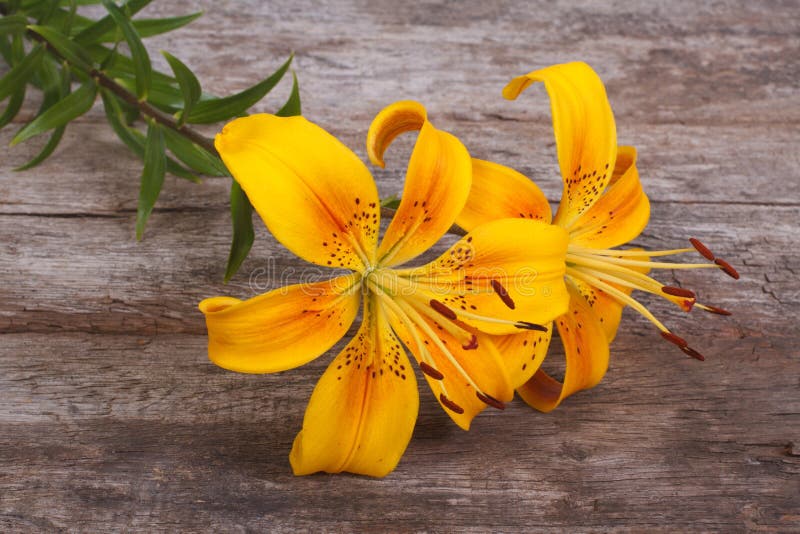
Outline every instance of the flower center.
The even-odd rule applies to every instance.
[[[698,303],[694,292],[685,288],[663,285],[644,273],[652,269],[699,269],[710,268],[719,269],[736,280],[740,276],[729,263],[717,257],[704,245],[698,240],[691,238],[692,248],[652,251],[601,249],[591,249],[569,244],[566,275],[602,291],[623,305],[628,305],[646,318],[659,329],[663,338],[679,347],[685,354],[700,360],[705,359],[699,352],[689,346],[685,340],[672,332],[665,326],[641,303],[624,291],[620,287],[643,291],[659,296],[676,304],[688,313],[695,306],[708,312],[724,315],[731,315],[728,311],[714,306]],[[652,261],[651,258],[682,254],[696,251],[712,263],[679,263]]]

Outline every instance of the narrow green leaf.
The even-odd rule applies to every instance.
[[[25,98],[26,90],[26,85],[23,84],[22,86],[11,93],[8,103],[4,112],[0,118],[0,128],[4,127],[12,121],[16,116],[21,108]]]
[[[226,283],[234,276],[249,253],[254,241],[254,232],[252,218],[253,208],[247,196],[236,181],[232,179],[230,194],[230,202],[233,230],[232,242],[224,278]]]
[[[181,114],[181,122],[183,122],[184,117],[188,116],[195,104],[199,101],[202,94],[200,83],[192,71],[181,61],[166,51],[161,51],[168,62],[179,84],[183,97],[184,105]]]
[[[133,26],[141,38],[145,38],[173,31],[182,27],[192,22],[201,16],[203,12],[197,12],[189,15],[173,17],[154,19],[140,19],[131,21]],[[111,42],[115,41],[115,32],[113,29],[95,40],[97,42]]]
[[[107,119],[112,128],[116,134],[125,145],[140,158],[144,159],[144,154],[145,136],[137,130],[126,126],[123,120],[124,113],[120,105],[115,96],[104,90],[101,94]],[[201,183],[200,179],[171,158],[167,158],[167,171],[171,174],[186,179],[195,183]]]
[[[151,82],[150,90],[148,94],[148,103],[153,105],[161,110],[171,114],[180,109],[183,105],[183,97],[179,88],[166,84],[157,83]],[[134,78],[122,75],[113,77],[114,81],[129,91],[136,92],[136,82]]]
[[[75,40],[79,43],[85,45],[98,43],[103,36],[109,32],[113,31],[116,25],[115,21],[110,14],[102,18],[76,35]],[[128,16],[132,16],[149,4],[153,0],[130,0],[123,6]]]
[[[105,0],[102,2],[117,25],[122,31],[131,53],[131,57],[134,63],[136,80],[136,90],[137,96],[140,101],[146,101],[151,83],[152,69],[150,59],[146,49],[141,41],[140,37],[128,18],[119,8],[109,0]]]
[[[26,29],[28,22],[27,18],[23,15],[19,14],[14,14],[12,15],[7,15],[0,18],[0,35],[14,34],[23,33]]]
[[[135,76],[135,66],[133,60],[129,57],[103,45],[91,45],[86,47],[92,56],[93,60],[97,63],[105,62],[103,69],[110,77],[116,77],[121,73],[126,75]],[[172,77],[154,70],[151,78],[153,83],[177,84],[177,81]]]
[[[71,74],[68,66],[64,65],[60,73],[51,61],[45,61],[42,66],[41,71],[41,77],[45,93],[39,113],[42,113],[54,105],[61,99],[69,94],[71,86]],[[66,129],[66,125],[55,129],[48,141],[36,156],[35,156],[25,164],[14,169],[16,171],[23,171],[34,167],[38,165],[48,158],[55,150],[59,144]]]
[[[155,122],[151,122],[148,126],[145,144],[144,161],[144,167],[142,172],[136,224],[136,240],[142,240],[146,223],[159,196],[164,181],[166,168],[165,142],[162,127]]]
[[[297,77],[295,71],[292,72],[293,82],[292,90],[288,99],[281,109],[276,112],[276,115],[282,117],[297,116],[301,115],[301,104]]]
[[[218,122],[242,115],[248,109],[266,95],[282,78],[290,66],[293,56],[290,56],[286,62],[275,72],[263,81],[239,93],[226,97],[198,102],[187,118],[187,122],[192,123],[204,124]]]
[[[385,198],[380,201],[380,206],[396,210],[399,207],[401,199],[396,195],[392,195],[392,196]]]
[[[62,99],[22,128],[14,137],[11,142],[11,147],[44,132],[64,125],[85,113],[91,108],[97,93],[97,86],[90,80],[68,96]]]
[[[0,34],[0,54],[8,66],[13,66],[11,46],[6,36]]]
[[[200,173],[210,176],[230,176],[223,162],[216,156],[211,154],[203,148],[197,145],[179,133],[172,129],[166,128],[164,132],[167,147],[177,158],[190,168]]]
[[[38,67],[44,54],[44,48],[40,45],[36,45],[27,56],[26,56],[10,70],[6,74],[0,81],[0,102],[13,92],[18,90],[25,85]]]
[[[70,40],[67,36],[48,26],[29,25],[28,29],[42,36],[61,56],[74,65],[85,70],[91,70],[92,66],[92,60],[88,51],[74,41]]]

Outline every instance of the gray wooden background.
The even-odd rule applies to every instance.
[[[225,179],[194,185],[170,177],[141,244],[133,238],[140,163],[116,140],[97,108],[70,127],[58,152],[42,166],[19,175],[9,170],[35,154],[36,143],[1,152],[0,187],[0,531],[212,530],[217,531],[558,531],[800,531],[800,288],[800,155],[800,2],[788,1],[443,2],[252,0],[245,1],[155,2],[142,15],[176,15],[203,8],[206,15],[183,31],[147,41],[151,52],[167,48],[194,68],[207,89],[220,95],[238,91],[272,70],[294,49],[305,113],[364,156],[365,131],[376,111],[398,98],[424,101],[435,124],[458,134],[476,156],[507,163],[534,177],[554,201],[560,192],[547,100],[542,89],[530,90],[514,104],[499,98],[509,77],[553,63],[582,58],[606,80],[622,143],[638,146],[643,183],[652,200],[652,223],[636,243],[653,248],[676,248],[695,235],[740,268],[738,283],[713,272],[663,271],[661,281],[695,288],[704,300],[735,312],[729,319],[696,312],[689,315],[643,296],[661,318],[708,356],[704,364],[687,358],[659,337],[649,323],[627,310],[605,382],[545,416],[516,401],[504,412],[483,413],[468,434],[454,426],[425,389],[414,439],[395,473],[381,481],[347,475],[293,478],[287,457],[309,395],[329,356],[298,370],[270,376],[239,375],[216,368],[206,358],[204,321],[195,304],[218,293],[246,297],[278,284],[282,269],[304,267],[259,226],[253,253],[231,284],[221,284],[230,235]],[[399,192],[410,141],[392,147],[387,170],[375,170],[382,194]],[[286,81],[258,109],[275,110],[289,92]],[[5,148],[15,128],[0,133]]]

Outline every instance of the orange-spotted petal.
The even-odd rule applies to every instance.
[[[549,67],[515,78],[504,88],[503,95],[509,99],[514,99],[534,82],[543,82],[549,95],[559,163],[564,184],[561,202],[555,218],[555,223],[567,228],[597,200],[611,178],[615,164],[617,145],[614,117],[602,81],[586,63],[574,62]]]
[[[320,471],[335,473],[344,471],[376,477],[385,476],[395,468],[410,440],[417,416],[419,400],[416,379],[405,352],[380,312],[371,307],[356,336],[332,362],[316,385],[305,414],[302,431],[296,437],[290,456],[290,461],[295,475],[305,475]]]
[[[300,366],[324,353],[344,336],[356,316],[359,306],[358,275],[354,274],[316,283],[287,286],[245,301],[229,297],[213,297],[200,302],[199,308],[205,314],[209,341],[208,350],[210,359],[219,366],[234,371],[246,373],[268,373],[281,371]]]
[[[593,387],[601,381],[608,367],[609,359],[609,344],[606,334],[593,310],[574,287],[570,285],[570,304],[568,312],[555,320],[566,353],[566,365],[563,383],[551,377],[540,368],[527,383],[516,390],[526,403],[543,412],[548,412],[554,409],[567,397],[579,391]]]
[[[513,396],[513,390],[501,357],[490,337],[480,333],[476,333],[475,348],[465,349],[461,340],[455,336],[437,320],[425,315],[422,309],[406,306],[407,313],[404,320],[392,310],[387,310],[390,322],[399,337],[421,365],[425,364],[439,373],[440,377],[430,376],[434,373],[429,370],[424,374],[428,383],[440,404],[457,425],[465,430],[469,429],[472,419],[488,405],[479,398],[477,388],[484,394],[501,402],[509,402]]]
[[[456,224],[468,231],[483,223],[502,218],[524,218],[540,220],[547,223],[551,222],[551,209],[548,201],[540,189],[530,179],[513,169],[493,162],[472,158],[473,177],[472,186],[467,202],[456,220]]]
[[[568,298],[564,282],[565,262],[568,235],[562,228],[537,221],[525,219],[500,219],[478,226],[437,259],[422,267],[397,272],[415,284],[418,291],[429,299],[437,299],[457,314],[459,319],[486,333],[495,334],[519,333],[520,329],[514,325],[520,321],[545,325],[566,310]]]
[[[419,130],[419,134],[408,165],[402,199],[395,215],[387,229],[378,251],[378,259],[382,266],[398,265],[414,258],[429,248],[441,238],[454,222],[466,201],[471,183],[472,168],[469,154],[461,142],[451,134],[437,129],[428,121],[425,108],[417,102],[401,101],[390,105],[378,114],[370,127],[367,139],[367,150],[373,164],[383,166],[383,154],[393,139],[403,132]]]
[[[490,336],[498,350],[508,372],[512,387],[516,389],[528,382],[537,371],[546,357],[552,334],[552,322],[544,325],[547,331],[525,331],[515,334],[500,336]]]
[[[319,265],[359,270],[374,262],[379,224],[379,200],[376,186],[369,171],[354,153],[326,131],[302,117],[279,117],[264,113],[236,119],[227,124],[216,138],[215,145],[227,167],[245,192],[273,235],[290,250],[302,258]]]
[[[636,166],[636,152],[634,147],[623,146],[619,148],[613,176],[607,189],[594,205],[580,216],[569,229],[571,243],[583,247],[601,249],[612,248],[627,243],[637,237],[648,223],[650,212],[649,200],[643,191]]]

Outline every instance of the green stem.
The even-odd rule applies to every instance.
[[[146,116],[184,136],[210,153],[218,157],[219,155],[214,146],[213,140],[192,129],[184,124],[180,124],[176,118],[154,107],[146,101],[142,101],[103,72],[93,68],[88,71],[74,64],[70,63],[73,68],[83,71],[90,76],[102,87],[107,89],[119,98],[132,106],[136,107],[142,115]],[[44,37],[32,31],[26,32],[30,38],[44,44],[47,50],[61,61],[69,61],[54,49]]]

